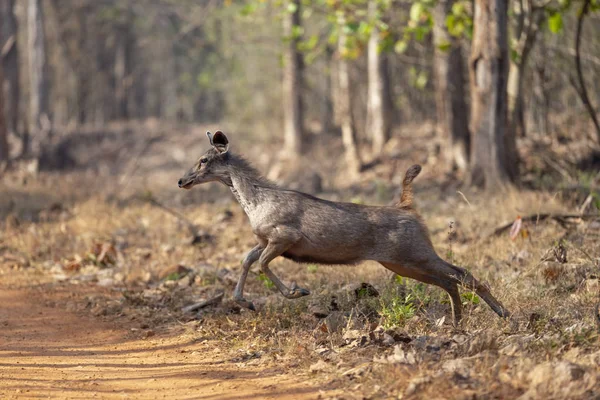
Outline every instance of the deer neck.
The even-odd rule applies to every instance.
[[[257,183],[243,177],[236,176],[232,176],[230,189],[238,202],[246,214],[251,218],[259,206],[260,198],[262,197],[260,193],[260,187],[257,186]]]
[[[227,183],[236,199],[249,218],[252,224],[258,221],[263,213],[265,204],[264,203],[268,202],[269,190],[277,187],[274,184],[261,176],[254,168],[241,157],[231,156],[229,164],[229,182]]]

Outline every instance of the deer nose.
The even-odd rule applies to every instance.
[[[179,187],[182,187],[183,182],[182,179],[179,179],[178,184]]]

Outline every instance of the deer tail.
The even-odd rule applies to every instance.
[[[422,169],[420,165],[416,164],[408,168],[405,175],[402,185],[402,192],[400,200],[397,204],[397,207],[402,208],[412,208],[413,204],[413,194],[412,181],[418,176]]]

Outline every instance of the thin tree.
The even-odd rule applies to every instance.
[[[42,130],[48,131],[47,120],[48,122],[48,93],[47,60],[45,41],[43,10],[41,0],[29,0],[28,7],[28,45],[30,81],[30,125],[33,131],[37,133],[39,143],[47,138],[39,137]]]
[[[0,112],[0,171],[9,161],[9,147],[7,139],[7,126],[4,112]],[[0,110],[4,110],[4,91],[0,89]],[[0,85],[4,84],[3,68],[0,64]]]
[[[355,123],[352,112],[351,94],[349,70],[348,60],[346,56],[347,35],[344,28],[346,24],[345,17],[342,12],[338,16],[338,63],[337,67],[338,79],[338,112],[342,133],[342,138],[345,151],[346,164],[351,176],[355,176],[360,172],[362,165],[358,149]]]
[[[297,49],[301,39],[301,0],[292,0],[288,5],[288,9],[284,17],[284,33],[287,43],[284,55],[283,89],[284,139],[284,151],[288,157],[295,157],[302,153],[303,143],[303,106],[302,102],[303,80],[304,62],[302,53]]]
[[[510,64],[507,89],[508,95],[508,107],[509,129],[514,132],[517,136],[526,136],[526,129],[524,111],[523,90],[525,69],[531,53],[536,41],[537,36],[546,14],[543,6],[537,6],[534,1],[526,1],[514,2],[515,7],[512,28],[512,34],[514,45],[512,51],[512,57],[510,57]]]
[[[0,45],[2,64],[4,71],[4,86],[5,114],[7,129],[11,134],[18,135],[19,112],[18,108],[19,102],[19,83],[20,79],[19,75],[17,38],[18,26],[14,11],[15,0],[4,0],[0,2],[0,23],[1,29],[0,36],[2,39]]]
[[[575,59],[577,76],[579,85],[578,89],[579,95],[590,116],[595,127],[599,143],[600,143],[600,123],[598,120],[595,109],[589,98],[583,75],[581,63],[581,54],[580,47],[583,28],[584,17],[589,13],[591,2],[591,0],[584,0],[584,3],[582,7],[578,12],[576,33],[575,38]]]
[[[473,134],[473,144],[471,152],[471,171],[470,180],[472,184],[491,189],[504,186],[516,178],[517,164],[515,139],[514,134],[507,129],[507,96],[506,85],[508,74],[507,0],[474,0],[474,29],[469,68],[471,95],[471,130]]]
[[[114,61],[114,72],[115,88],[114,92],[115,100],[115,107],[114,114],[117,119],[127,119],[131,117],[131,100],[132,73],[134,39],[132,26],[133,22],[132,10],[128,9],[125,12],[125,21],[117,25],[117,34],[115,38]]]
[[[445,157],[446,163],[452,168],[456,168],[460,173],[465,173],[468,167],[470,146],[470,136],[468,124],[468,112],[465,100],[463,59],[461,46],[458,40],[449,34],[446,25],[446,17],[451,10],[454,0],[439,0],[433,10],[434,26],[433,24],[434,57],[435,96],[437,117],[437,129],[444,139]]]
[[[389,86],[386,56],[380,52],[380,32],[376,24],[379,17],[378,5],[376,0],[371,0],[368,5],[369,9],[369,17],[372,22],[372,27],[368,43],[368,96],[366,125],[365,132],[372,136],[373,152],[376,156],[381,153],[385,144],[389,138],[390,132],[390,111],[387,107],[386,96],[386,87]]]

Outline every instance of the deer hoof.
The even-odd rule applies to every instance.
[[[253,303],[243,298],[238,298],[240,299],[234,299],[237,304],[242,307],[248,309],[252,311],[256,311],[256,309]]]
[[[297,287],[289,291],[290,292],[288,298],[292,299],[299,298],[305,296],[310,295],[310,291],[306,289]]]

